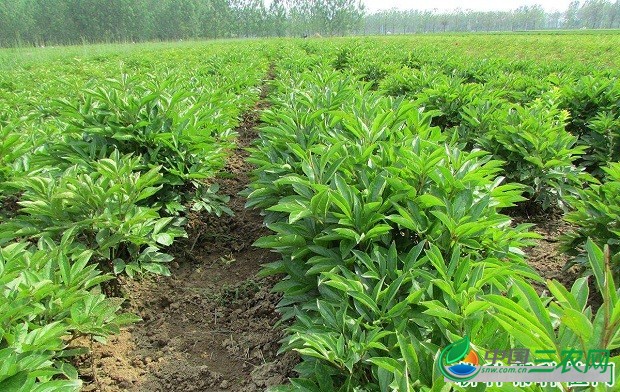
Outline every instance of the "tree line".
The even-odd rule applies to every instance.
[[[546,12],[540,5],[530,6],[523,6],[511,11],[478,12],[469,10],[457,10],[452,12],[442,13],[413,10],[409,11],[391,10],[382,11],[365,16],[362,34],[409,34],[414,33],[460,31],[467,32],[496,31],[516,31],[562,29],[615,29],[620,28],[620,0],[613,2],[605,0],[586,0],[585,2],[573,1],[565,12]]]
[[[477,12],[462,10],[446,13],[427,11],[408,11],[390,10],[367,14],[361,0],[89,0],[0,0],[0,46],[27,45],[48,45],[105,42],[132,42],[158,40],[247,37],[334,35],[361,34],[389,34],[458,31],[508,31],[571,28],[620,28],[620,1],[598,0],[574,1],[565,12],[547,12],[540,6],[521,7],[513,11],[499,12]]]
[[[204,38],[259,37],[313,34],[342,35],[355,32],[361,24],[364,13],[360,0],[134,0],[0,0],[0,45],[31,44],[39,45],[129,41],[170,40]]]

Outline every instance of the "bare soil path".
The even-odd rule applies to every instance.
[[[555,214],[548,214],[546,215],[539,215],[525,219],[516,219],[520,222],[531,223],[536,224],[532,230],[540,235],[542,238],[536,241],[536,245],[525,250],[528,264],[534,268],[539,273],[542,278],[552,280],[557,280],[569,289],[570,289],[575,280],[580,276],[579,269],[575,267],[566,270],[565,265],[569,261],[569,257],[560,250],[561,237],[573,228],[563,220],[561,215]],[[541,284],[533,284],[540,292],[545,290],[545,286]]]

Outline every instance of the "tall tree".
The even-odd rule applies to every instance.
[[[287,32],[287,11],[283,0],[272,0],[269,9],[270,31],[271,35],[281,37],[285,36]]]

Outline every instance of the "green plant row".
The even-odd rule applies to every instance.
[[[567,208],[565,199],[587,179],[579,175],[584,169],[602,179],[606,163],[620,160],[620,150],[617,146],[620,139],[620,86],[617,82],[617,69],[587,69],[579,64],[548,62],[509,61],[501,58],[481,58],[444,53],[393,43],[386,43],[381,47],[366,40],[330,46],[321,54],[329,57],[334,68],[351,74],[387,95],[408,98],[429,110],[440,111],[432,123],[447,131],[458,133],[465,149],[479,147],[493,153],[496,158],[507,163],[506,174],[510,179],[528,185],[526,196],[534,206],[545,210],[551,207]],[[304,49],[312,45],[302,44]]]
[[[431,122],[457,139],[461,149],[479,148],[492,153],[493,157],[504,162],[502,176],[526,186],[524,196],[529,200],[519,203],[518,214],[526,216],[548,210],[560,210],[567,214],[567,221],[576,227],[563,241],[563,246],[573,258],[567,267],[576,263],[584,266],[586,240],[590,235],[600,244],[610,244],[614,266],[618,261],[618,235],[614,228],[620,225],[608,192],[599,192],[599,183],[612,182],[601,189],[612,189],[617,179],[611,174],[620,158],[620,93],[617,68],[585,68],[579,63],[563,63],[555,61],[508,61],[499,57],[483,58],[446,52],[440,54],[422,47],[411,50],[410,46],[387,42],[381,48],[374,43],[359,41],[344,45],[333,45],[321,49],[323,58],[329,59],[330,65],[366,83],[383,94],[410,100],[427,111],[437,111]],[[300,47],[311,55],[320,52],[311,43],[303,43]],[[317,56],[312,59],[319,64],[321,57]]]
[[[457,138],[432,124],[439,111],[427,110],[407,100],[388,98],[324,62],[284,56],[275,87],[272,109],[265,112],[259,141],[250,160],[256,165],[255,178],[248,195],[248,206],[264,209],[266,223],[274,234],[260,239],[256,245],[277,251],[282,259],[265,267],[263,274],[285,274],[274,290],[283,293],[279,308],[288,327],[282,350],[296,350],[303,359],[296,369],[300,376],[277,390],[328,391],[418,391],[465,390],[457,386],[446,386],[434,362],[440,350],[467,335],[479,350],[520,346],[551,349],[557,361],[564,347],[616,349],[620,343],[616,337],[620,326],[611,315],[619,305],[609,266],[601,250],[591,242],[586,246],[604,303],[597,311],[587,300],[587,279],[578,280],[570,293],[557,282],[547,282],[548,291],[540,297],[531,284],[542,279],[526,264],[523,250],[535,237],[526,225],[515,226],[502,210],[522,201],[527,188],[501,177],[503,164],[482,150],[463,151]],[[532,387],[532,391],[557,389]]]

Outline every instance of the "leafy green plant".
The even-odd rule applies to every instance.
[[[604,177],[605,174],[602,168],[608,164],[606,163],[620,161],[620,119],[619,114],[614,115],[612,112],[601,112],[592,119],[588,125],[589,132],[583,136],[583,140],[588,147],[584,160],[585,164],[592,173],[598,177]]]
[[[430,390],[430,386],[443,384],[442,376],[435,371],[435,354],[456,336],[467,334],[490,344],[505,346],[506,335],[497,335],[498,324],[489,316],[480,315],[480,308],[471,305],[479,295],[494,290],[498,293],[507,277],[520,279],[519,274],[528,275],[526,270],[514,270],[498,260],[475,262],[467,258],[460,258],[457,250],[449,260],[444,260],[438,248],[423,242],[404,254],[397,252],[395,246],[388,248],[376,247],[371,253],[356,252],[356,257],[351,266],[343,266],[324,274],[319,286],[320,295],[315,304],[309,302],[295,312],[296,322],[288,330],[291,334],[284,349],[295,349],[307,359],[297,368],[301,378],[293,381],[293,386],[301,386],[311,391],[347,391],[363,388],[382,391],[401,390]]]
[[[567,112],[559,110],[555,98],[551,95],[536,100],[527,106],[513,105],[509,110],[497,112],[497,119],[489,131],[479,136],[478,141],[482,148],[493,153],[496,158],[505,161],[505,173],[508,178],[527,186],[528,200],[536,203],[545,210],[555,205],[566,210],[566,198],[576,193],[583,180],[581,176],[582,170],[575,166],[575,161],[584,153],[584,148],[577,145],[577,138],[566,131],[565,126],[568,116]]]
[[[53,143],[44,150],[39,162],[48,165],[53,162],[70,165],[84,159],[90,160],[102,158],[115,148],[123,154],[133,154],[140,157],[141,170],[146,171],[159,165],[163,175],[157,202],[165,205],[171,214],[183,209],[186,201],[192,200],[193,194],[183,192],[183,187],[190,181],[199,188],[203,186],[201,180],[213,177],[224,165],[226,149],[231,147],[235,117],[238,109],[230,106],[217,107],[215,96],[222,100],[234,102],[234,97],[220,88],[193,90],[187,85],[170,76],[161,79],[138,80],[124,75],[120,80],[107,80],[106,86],[85,90],[82,102],[60,101],[63,119],[68,122],[68,131],[59,143]]]
[[[612,267],[616,275],[620,266],[620,163],[611,163],[602,170],[607,174],[601,183],[597,179],[587,187],[579,191],[578,195],[569,199],[569,203],[573,210],[565,216],[565,220],[576,227],[573,231],[564,236],[562,250],[575,257],[575,262],[586,266],[586,244],[589,238],[597,244],[606,245],[610,248]]]
[[[113,278],[108,275],[102,275],[90,261],[92,252],[70,243],[69,235],[65,235],[58,246],[48,238],[42,238],[37,249],[26,243],[13,243],[0,249],[0,283],[5,289],[0,292],[0,367],[0,389],[4,391],[78,391],[82,383],[75,368],[66,360],[70,357],[85,352],[86,348],[77,347],[72,342],[80,336],[92,336],[103,342],[107,336],[119,332],[119,327],[138,320],[134,315],[119,313],[121,301],[107,298],[98,291],[98,284]]]
[[[220,188],[218,184],[212,184],[208,187],[201,184],[195,184],[196,188],[192,210],[197,211],[205,210],[208,213],[213,213],[218,217],[223,214],[232,215],[235,213],[226,205],[229,201],[230,197],[217,194]]]
[[[588,124],[600,113],[618,111],[618,98],[620,95],[620,84],[614,79],[596,73],[579,77],[575,80],[567,81],[562,88],[563,94],[562,107],[567,109],[571,114],[571,119],[568,128],[571,132],[578,136],[582,136],[588,134]]]
[[[16,130],[14,124],[10,124],[4,125],[0,124],[0,207],[5,199],[10,196],[14,196],[18,191],[11,187],[9,182],[17,177],[21,176],[23,172],[22,168],[27,165],[27,161],[26,154],[31,150],[32,146],[27,139]],[[0,213],[0,220],[3,214],[2,210]]]
[[[350,66],[352,52],[351,48],[345,47],[340,49],[337,53],[336,57],[332,63],[334,69],[339,70],[344,70]]]
[[[275,234],[261,238],[255,245],[276,250],[283,259],[267,265],[262,274],[286,274],[274,289],[284,295],[279,307],[285,320],[292,320],[282,350],[297,350],[304,360],[297,368],[300,377],[291,381],[293,388],[310,391],[399,390],[429,390],[440,377],[433,371],[436,351],[458,334],[469,333],[490,343],[505,337],[496,335],[498,326],[490,316],[481,318],[479,310],[469,306],[479,295],[504,292],[517,280],[539,279],[525,263],[520,248],[531,243],[527,225],[511,227],[509,218],[498,211],[522,201],[522,187],[498,177],[502,164],[482,151],[463,152],[436,127],[431,126],[435,112],[426,113],[413,103],[374,95],[355,83],[342,84],[327,70],[317,70],[317,76],[290,83],[307,89],[302,98],[288,99],[286,85],[280,85],[283,97],[278,108],[264,116],[266,124],[252,156],[257,178],[248,197],[248,205],[264,207],[267,225]]]
[[[175,49],[124,56],[122,61],[111,55],[81,56],[65,61],[48,61],[3,73],[0,91],[0,275],[0,391],[79,391],[82,384],[77,371],[70,363],[72,357],[86,353],[88,349],[80,346],[85,339],[104,341],[108,335],[118,333],[121,326],[138,320],[135,316],[119,312],[123,300],[106,297],[99,286],[123,272],[131,276],[145,272],[169,274],[166,264],[173,258],[162,250],[184,235],[183,220],[173,217],[189,208],[219,215],[232,212],[227,208],[228,197],[220,194],[213,178],[223,167],[242,113],[254,105],[259,95],[258,84],[266,69],[268,47],[257,51],[247,48],[229,52],[211,48],[187,48],[180,51]],[[107,79],[120,71],[124,75],[119,79]]]
[[[161,189],[161,176],[158,166],[145,173],[139,173],[140,157],[122,156],[116,151],[110,157],[93,162],[91,170],[78,166],[72,166],[56,177],[50,173],[30,176],[20,180],[16,186],[24,190],[19,203],[21,207],[18,215],[0,227],[0,238],[6,240],[20,238],[36,238],[48,236],[57,240],[68,232],[77,241],[94,251],[97,259],[106,263],[108,267],[116,273],[125,272],[131,276],[136,273],[146,271],[162,274],[170,273],[164,264],[172,260],[171,256],[160,252],[160,248],[171,245],[174,239],[186,234],[181,228],[182,220],[170,217],[162,218],[155,208],[138,206],[139,202],[152,196]]]
[[[448,77],[444,76],[439,82],[423,90],[416,99],[418,105],[428,108],[430,110],[438,110],[441,114],[434,118],[434,124],[444,129],[458,126],[461,122],[460,113],[460,108],[475,100],[478,97],[485,95],[483,85],[472,83],[466,83],[463,79],[456,77]]]
[[[380,85],[381,91],[390,96],[402,96],[415,97],[426,89],[436,85],[442,84],[446,79],[445,75],[440,70],[435,67],[426,64],[417,69],[413,69],[405,68],[397,70],[385,77]]]
[[[620,359],[617,355],[617,350],[620,346],[620,302],[618,298],[620,291],[616,286],[612,272],[608,247],[600,248],[589,239],[585,246],[587,254],[587,264],[593,274],[594,286],[602,301],[601,306],[595,306],[589,298],[588,278],[580,278],[576,280],[569,291],[558,281],[547,281],[547,287],[552,297],[541,297],[529,286],[521,283],[514,286],[508,294],[509,298],[497,295],[486,295],[478,306],[491,305],[493,316],[510,336],[514,337],[515,344],[535,350],[552,350],[549,358],[561,364],[562,351],[568,349],[577,349],[586,353],[590,350],[609,350],[613,356],[610,360],[618,364]],[[606,385],[596,387],[589,387],[588,390],[607,391]],[[562,386],[560,390],[569,391],[568,387]]]

